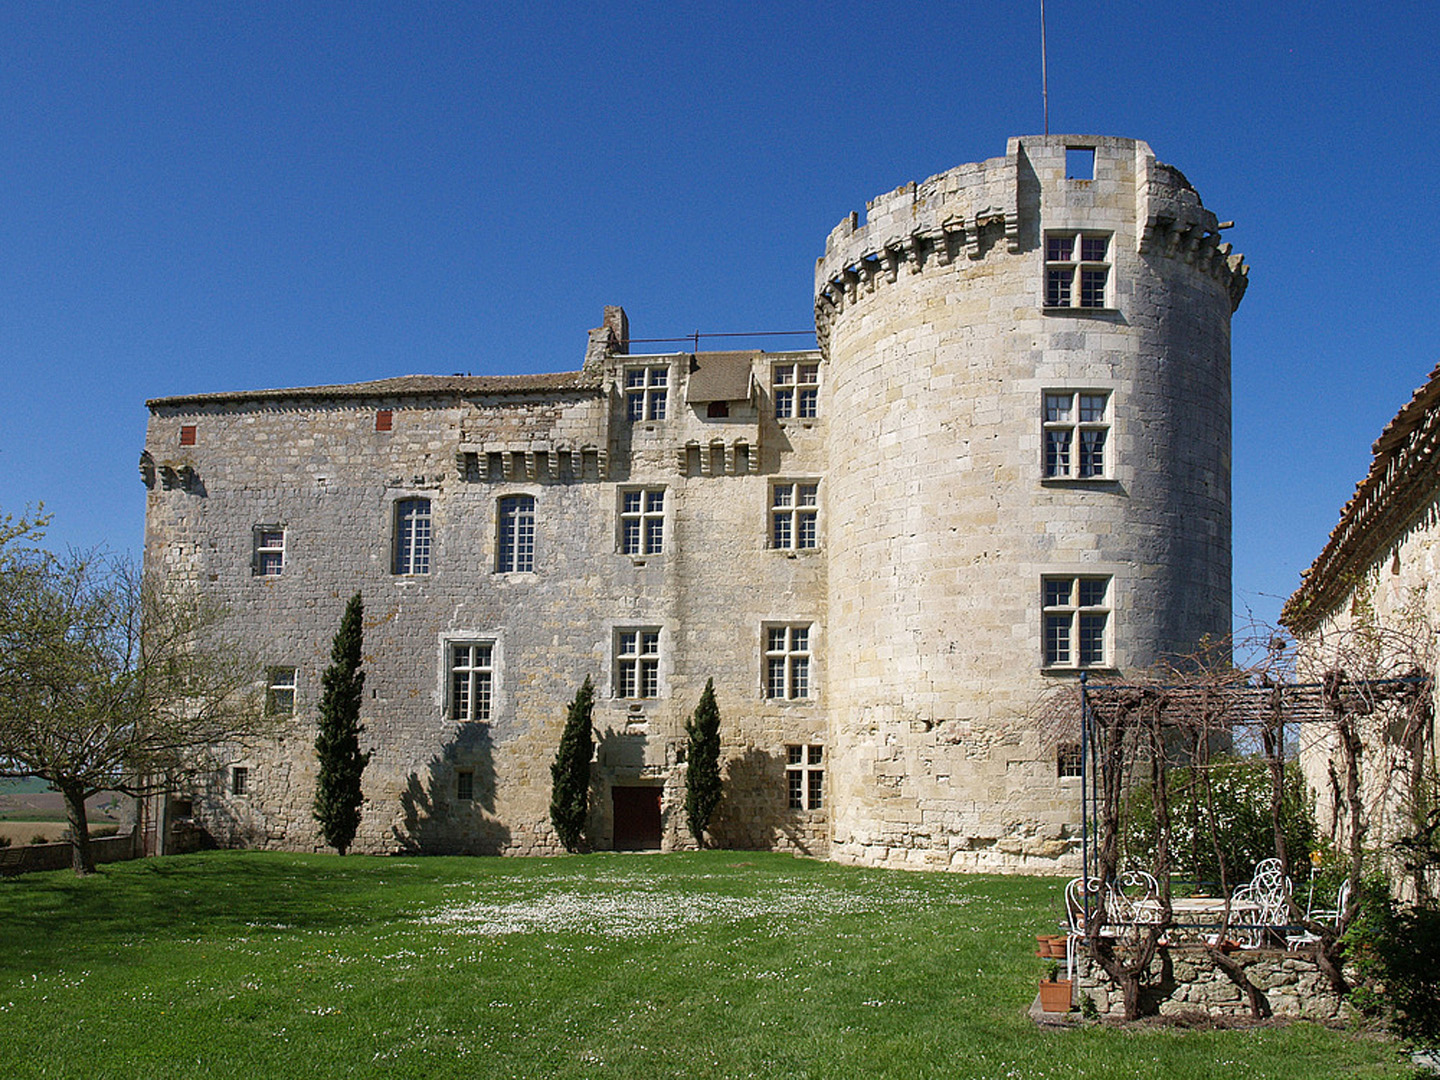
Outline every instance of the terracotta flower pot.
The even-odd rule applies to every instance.
[[[1072,982],[1068,980],[1058,980],[1053,982],[1043,981],[1039,982],[1039,993],[1042,1011],[1048,1013],[1066,1013],[1070,1011],[1072,1004]]]

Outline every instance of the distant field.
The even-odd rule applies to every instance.
[[[63,825],[68,821],[62,797],[59,792],[51,790],[48,782],[38,778],[28,777],[20,779],[0,779],[0,825],[10,823]],[[120,802],[125,797],[106,791],[86,801],[88,819],[91,826],[117,823],[119,819]],[[18,833],[7,828],[2,834],[16,838]],[[22,839],[29,840],[31,833],[26,832]]]
[[[0,880],[0,1061],[5,1079],[106,1077],[485,1078],[768,1080],[1289,1080],[1413,1077],[1392,1042],[1308,1024],[1233,1030],[1181,1030],[1155,1026],[1040,1029],[1027,1016],[1041,962],[1034,957],[1034,933],[1053,930],[1061,904],[1060,880],[869,870],[753,852],[710,851],[675,855],[594,855],[547,859],[411,858],[220,852],[110,864],[86,880],[61,871]]]

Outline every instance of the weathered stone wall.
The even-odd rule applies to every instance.
[[[858,862],[1005,870],[1074,866],[1077,781],[1057,778],[1056,747],[1039,737],[1033,717],[1039,702],[1076,670],[1042,670],[1042,576],[1088,574],[1111,580],[1106,674],[1136,673],[1168,654],[1189,654],[1203,634],[1226,635],[1230,624],[1230,313],[1244,285],[1240,262],[1216,244],[1219,225],[1181,178],[1131,139],[1058,137],[1012,140],[1006,157],[962,167],[874,200],[864,225],[853,215],[832,232],[816,272],[817,323],[829,362],[832,414],[846,423],[830,454],[829,510],[846,528],[830,544],[829,637],[850,661],[830,674],[830,722],[835,751],[833,856]],[[1103,479],[1047,479],[1043,472],[1043,394],[1057,390],[1106,392],[1111,402],[1110,465]],[[1103,308],[1045,307],[1045,236],[1048,229],[1109,235],[1110,293]],[[1065,179],[1066,148],[1078,145],[1094,149],[1094,179]]]
[[[1430,587],[1440,572],[1440,491],[1433,490],[1352,578],[1354,583],[1330,612],[1299,637],[1301,677],[1320,681],[1329,670],[1345,670],[1351,677],[1401,676],[1417,667],[1434,675],[1434,627],[1440,627],[1440,590]],[[1361,765],[1362,799],[1366,809],[1367,845],[1378,849],[1413,830],[1411,781],[1417,766],[1433,776],[1435,745],[1433,706],[1429,730],[1415,732],[1397,708],[1384,703],[1372,716],[1355,716],[1365,750]],[[1346,840],[1347,811],[1337,807],[1337,786],[1331,774],[1331,761],[1342,757],[1333,725],[1310,725],[1299,742],[1301,768],[1316,799],[1316,814],[1323,831],[1339,843]]]
[[[1168,1016],[1187,1013],[1202,1013],[1217,1017],[1250,1017],[1249,996],[1217,966],[1201,946],[1159,948],[1142,984],[1142,1014]],[[1261,992],[1272,1016],[1326,1022],[1342,1017],[1347,1009],[1316,965],[1312,954],[1271,950],[1241,950],[1229,955]],[[1088,995],[1102,1016],[1123,1017],[1123,1001],[1120,989],[1088,955],[1081,957],[1074,988],[1077,1005]]]
[[[236,797],[218,775],[194,813],[222,842],[315,848],[313,743],[319,678],[346,598],[358,588],[366,596],[367,742],[374,747],[357,849],[530,853],[556,849],[548,819],[549,769],[567,704],[587,672],[598,686],[594,840],[612,843],[611,791],[618,786],[660,787],[667,848],[690,844],[682,816],[684,720],[713,676],[722,715],[726,794],[711,831],[721,844],[797,850],[869,863],[1010,871],[1068,871],[1076,862],[1079,779],[1058,777],[1055,747],[1033,720],[1039,702],[1077,670],[1043,670],[1041,580],[1045,574],[1110,578],[1105,672],[1124,675],[1230,628],[1229,316],[1244,290],[1244,268],[1185,179],[1133,140],[1059,136],[1011,140],[1006,157],[964,166],[881,197],[834,229],[816,269],[817,354],[627,356],[625,315],[613,308],[590,338],[581,374],[512,380],[415,377],[347,387],[156,400],[147,437],[147,575],[206,588],[231,604],[235,645],[267,664],[298,668],[298,713],[273,737],[230,749],[231,763],[249,768],[249,791]],[[1109,466],[1097,480],[1043,477],[1043,394],[1056,389],[1110,394]],[[1045,307],[1045,230],[1109,235],[1106,306]],[[495,641],[495,706],[490,723],[457,725],[447,719],[447,643]],[[810,626],[810,695],[792,702],[765,696],[765,630],[773,623]],[[660,695],[622,700],[614,687],[616,631],[627,626],[661,630]],[[819,544],[810,550],[772,548],[769,506],[775,482],[818,484]],[[498,499],[512,494],[535,498],[538,546],[534,573],[495,573]],[[666,489],[665,552],[635,558],[619,550],[621,493],[639,487]],[[435,537],[429,574],[390,573],[396,502],[429,498]],[[776,417],[773,365],[799,362],[821,367],[817,417]],[[788,809],[786,746],[824,746],[824,809]],[[663,420],[626,419],[627,370],[660,366],[669,372],[669,412]],[[253,573],[255,529],[265,524],[286,529],[285,573],[271,578]],[[712,412],[707,396],[741,364],[754,385]],[[1065,179],[1065,153],[1074,144],[1094,149],[1094,178]],[[457,769],[474,772],[476,799],[456,799]],[[375,430],[379,409],[393,412],[391,430]]]
[[[773,475],[821,477],[825,419],[779,423],[763,401],[737,405],[725,419],[684,403],[689,357],[616,357],[594,390],[513,394],[213,400],[151,403],[146,572],[176,583],[190,581],[225,599],[234,614],[225,632],[264,667],[298,668],[297,711],[274,737],[231,748],[230,763],[249,769],[247,793],[230,795],[227,771],[198,796],[194,814],[221,842],[307,849],[321,844],[310,810],[316,770],[313,748],[320,679],[345,600],[358,589],[365,596],[366,744],[375,750],[364,779],[366,802],[355,850],[533,853],[557,849],[548,817],[549,771],[568,703],[587,673],[597,686],[593,839],[603,848],[611,842],[610,789],[615,784],[663,787],[665,846],[691,844],[683,818],[683,725],[708,677],[715,677],[730,786],[715,832],[726,843],[824,852],[828,829],[824,811],[789,811],[784,767],[786,743],[825,740],[824,560],[816,550],[787,554],[768,547],[769,484]],[[489,724],[454,724],[447,718],[449,641],[495,641],[495,698]],[[813,623],[812,694],[800,702],[763,697],[763,632],[766,622]],[[661,629],[660,690],[654,699],[622,700],[614,684],[616,628]],[[620,493],[629,486],[666,489],[665,550],[642,558],[620,553]],[[495,573],[498,498],[519,493],[536,499],[535,572]],[[391,574],[395,503],[411,497],[430,498],[434,533],[430,572],[411,576]],[[623,372],[637,364],[670,366],[672,387],[665,421],[629,423],[624,417]],[[263,524],[285,528],[284,573],[259,577],[252,566],[255,529]],[[456,799],[456,772],[474,771],[475,800]],[[774,354],[753,360],[756,385],[769,387]],[[375,431],[376,409],[393,410],[392,430]],[[197,428],[194,446],[180,446],[181,426]]]

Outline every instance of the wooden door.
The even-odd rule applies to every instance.
[[[657,850],[661,847],[662,827],[661,802],[661,788],[657,786],[633,787],[617,787],[612,788],[614,831],[613,846],[615,850]]]

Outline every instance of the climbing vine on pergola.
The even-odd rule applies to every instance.
[[[1175,927],[1171,891],[1175,824],[1171,815],[1172,771],[1183,766],[1203,809],[1200,830],[1214,850],[1224,896],[1234,892],[1236,867],[1219,834],[1213,769],[1239,747],[1261,759],[1268,770],[1275,853],[1286,875],[1310,853],[1287,851],[1282,818],[1286,764],[1303,747],[1328,749],[1329,837],[1342,858],[1352,897],[1358,895],[1373,807],[1416,801],[1433,755],[1431,664],[1417,662],[1416,650],[1398,640],[1379,650],[1369,641],[1360,668],[1370,673],[1361,678],[1336,665],[1315,681],[1296,680],[1281,648],[1272,649],[1266,662],[1248,669],[1191,661],[1124,684],[1083,678],[1052,702],[1049,711],[1057,738],[1080,743],[1082,768],[1082,857],[1084,878],[1103,884],[1116,883],[1126,871],[1147,870],[1158,884],[1157,914],[1132,929],[1124,948],[1106,932],[1108,887],[1087,889],[1086,944],[1092,956],[1121,989],[1127,1018],[1138,1017],[1140,984],[1162,940]],[[1343,936],[1356,911],[1354,904],[1334,923],[1309,918],[1294,896],[1288,896],[1288,925],[1314,935],[1319,966],[1339,994],[1349,990],[1343,971]],[[1130,801],[1141,791],[1149,794],[1156,840],[1150,866],[1121,866]],[[1228,903],[1218,932],[1206,946],[1216,964],[1247,994],[1253,1015],[1267,1014],[1266,1000],[1222,947],[1232,920]],[[1356,660],[1337,648],[1337,657]]]

